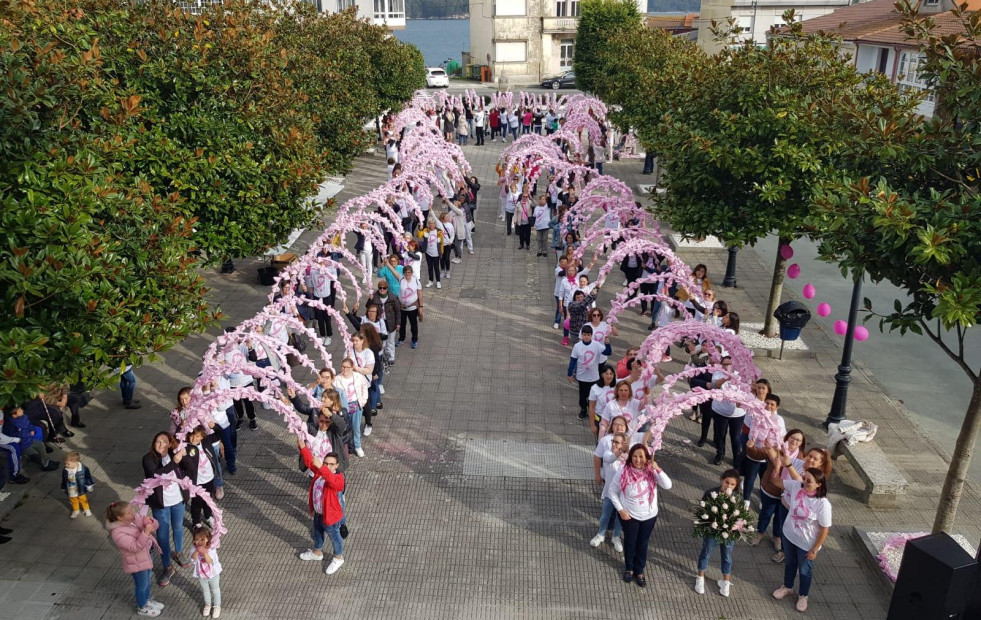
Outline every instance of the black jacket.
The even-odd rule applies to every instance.
[[[155,475],[160,474],[175,473],[178,478],[184,478],[185,476],[180,465],[173,460],[173,452],[170,451],[171,462],[166,465],[162,465],[162,459],[154,453],[148,453],[143,457],[142,462],[145,479],[151,479]],[[163,509],[163,491],[162,487],[156,487],[153,492],[148,498],[146,503],[152,509]],[[185,503],[189,500],[189,492],[181,488],[181,493]]]
[[[214,450],[213,444],[217,435],[213,434],[204,438],[200,445],[196,446],[188,443],[186,447],[186,455],[181,459],[180,467],[184,474],[196,484],[198,484],[198,475],[201,459],[205,458],[209,459],[216,478],[217,478],[219,470],[219,462],[218,457]]]
[[[339,413],[332,416],[330,425],[327,430],[333,449],[338,454],[338,471],[344,472],[349,461],[345,447],[353,435],[353,430],[349,426],[346,414]],[[310,435],[315,436],[319,431],[319,425],[318,420],[319,410],[310,406],[298,395],[291,399],[291,403],[300,414],[307,416],[307,430]]]
[[[399,327],[401,322],[402,304],[398,297],[390,293],[387,298],[387,300],[383,305],[380,295],[375,291],[365,306],[373,304],[380,306],[384,306],[385,322],[386,327],[390,335],[394,333]]]

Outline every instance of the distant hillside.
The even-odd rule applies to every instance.
[[[468,16],[469,4],[468,0],[405,0],[407,18],[412,19],[440,18],[455,17],[464,17]]]
[[[700,0],[648,0],[648,13],[676,12],[683,13],[697,13],[700,9]]]
[[[467,17],[469,8],[469,0],[405,0],[407,17],[413,19]],[[678,12],[682,13],[691,12],[698,12],[700,7],[700,0],[648,0],[648,12]]]

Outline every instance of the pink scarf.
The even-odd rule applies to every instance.
[[[648,504],[653,504],[656,491],[657,478],[650,464],[642,469],[629,465],[624,468],[620,481],[620,487],[622,492],[632,498],[638,500],[642,498],[646,492]],[[632,486],[636,492],[632,494],[627,489]],[[646,487],[642,486],[646,483]]]

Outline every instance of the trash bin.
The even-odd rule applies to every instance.
[[[810,310],[802,303],[795,301],[788,301],[777,308],[774,312],[774,317],[779,321],[780,335],[781,340],[788,341],[792,341],[798,339],[802,330],[810,320],[811,316]]]

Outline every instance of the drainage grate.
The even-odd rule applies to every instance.
[[[496,477],[509,477],[551,479],[588,480],[593,479],[592,452],[588,447],[565,444],[545,443],[529,443],[499,440],[478,440],[466,441],[464,457],[464,475]]]

